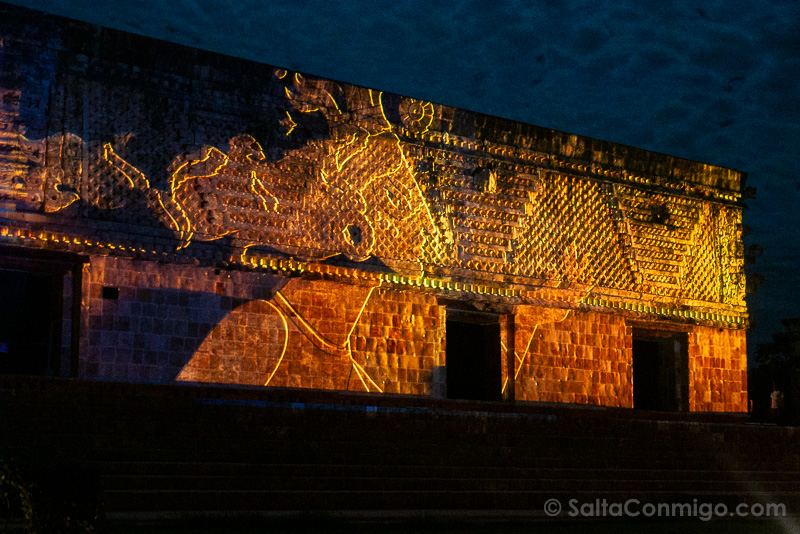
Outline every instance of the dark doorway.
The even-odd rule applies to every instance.
[[[633,343],[633,391],[634,409],[664,411],[684,411],[688,409],[688,336],[684,333],[658,332],[634,332]]]
[[[0,374],[55,375],[60,374],[61,346],[61,332],[63,281],[63,274],[37,273],[0,269]]]
[[[501,400],[502,381],[500,331],[500,315],[478,312],[448,310],[446,325],[446,381],[448,398],[478,400]]]

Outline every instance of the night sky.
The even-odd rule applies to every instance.
[[[90,0],[17,0],[9,2],[72,18],[364,86],[748,172],[748,186],[757,187],[757,198],[746,201],[745,222],[751,229],[745,247],[758,243],[765,251],[748,273],[764,276],[764,284],[747,299],[755,329],[748,337],[748,353],[780,329],[780,318],[800,317],[800,306],[795,297],[800,278],[796,268],[800,221],[800,146],[800,3],[769,0],[682,1],[644,0],[610,2],[563,0],[528,1],[354,0],[341,1],[199,0],[132,0],[121,2]]]

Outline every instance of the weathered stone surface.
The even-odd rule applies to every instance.
[[[669,325],[689,337],[690,410],[736,411],[746,409],[744,284],[740,193],[742,173],[243,61],[0,5],[0,245],[75,252],[91,256],[83,281],[81,375],[88,377],[160,382],[179,380],[446,396],[446,312],[452,301],[484,311],[515,315],[516,399],[633,406],[633,324]],[[102,287],[118,288],[119,299],[102,299]]]

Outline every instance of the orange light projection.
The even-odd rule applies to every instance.
[[[90,57],[93,75],[86,76],[84,53],[26,41],[24,47],[42,48],[41,58],[54,57],[52,85],[33,76],[3,80],[0,97],[0,244],[88,255],[82,279],[80,370],[89,378],[170,382],[174,380],[446,396],[447,309],[501,316],[500,347],[507,352],[497,385],[518,400],[632,406],[633,325],[679,332],[688,345],[683,362],[688,409],[720,411],[746,408],[746,360],[741,188],[743,173],[260,65],[247,67],[220,56],[199,67],[185,50],[171,50],[181,75],[138,63],[141,56]],[[118,302],[102,302],[100,288],[109,284],[121,288]],[[8,54],[13,69],[28,56]],[[26,131],[53,133],[38,140]],[[451,349],[451,371],[459,358]]]
[[[420,295],[413,296],[376,285],[369,287],[331,282],[292,280],[269,299],[249,301],[230,311],[205,338],[177,376],[177,380],[289,387],[310,387],[375,392],[431,394],[433,389],[431,369],[442,364],[436,323],[440,314],[434,300]],[[409,312],[400,320],[392,312],[398,309]]]
[[[562,293],[556,300],[579,294],[579,304],[626,309],[712,321],[715,316],[743,327],[746,321],[740,240],[741,208],[730,203],[730,195],[706,189],[697,195],[686,194],[668,184],[654,186],[651,179],[568,163],[563,157],[545,157],[524,147],[532,144],[523,138],[506,145],[455,135],[443,129],[444,108],[409,98],[388,98],[383,93],[276,70],[274,80],[282,85],[288,108],[281,111],[284,137],[306,136],[300,148],[283,150],[280,158],[268,157],[260,143],[248,133],[233,137],[224,149],[206,145],[191,153],[177,154],[169,168],[168,189],[156,189],[149,178],[120,155],[131,136],[118,137],[114,142],[88,143],[69,133],[39,141],[20,140],[20,146],[32,165],[31,176],[14,194],[40,203],[42,211],[67,213],[72,205],[91,205],[113,214],[143,204],[153,219],[149,223],[173,230],[178,253],[195,242],[214,242],[224,238],[241,252],[230,259],[246,265],[262,246],[309,263],[340,254],[357,263],[374,257],[401,275],[442,280],[442,284],[479,280],[502,286],[512,282],[526,288],[551,287]],[[325,120],[327,136],[309,136],[303,116]]]

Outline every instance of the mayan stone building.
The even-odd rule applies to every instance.
[[[307,75],[0,5],[0,372],[156,383],[193,382],[352,391],[483,400],[543,401],[681,411],[746,411],[747,405],[744,286],[741,231],[743,173]]]

